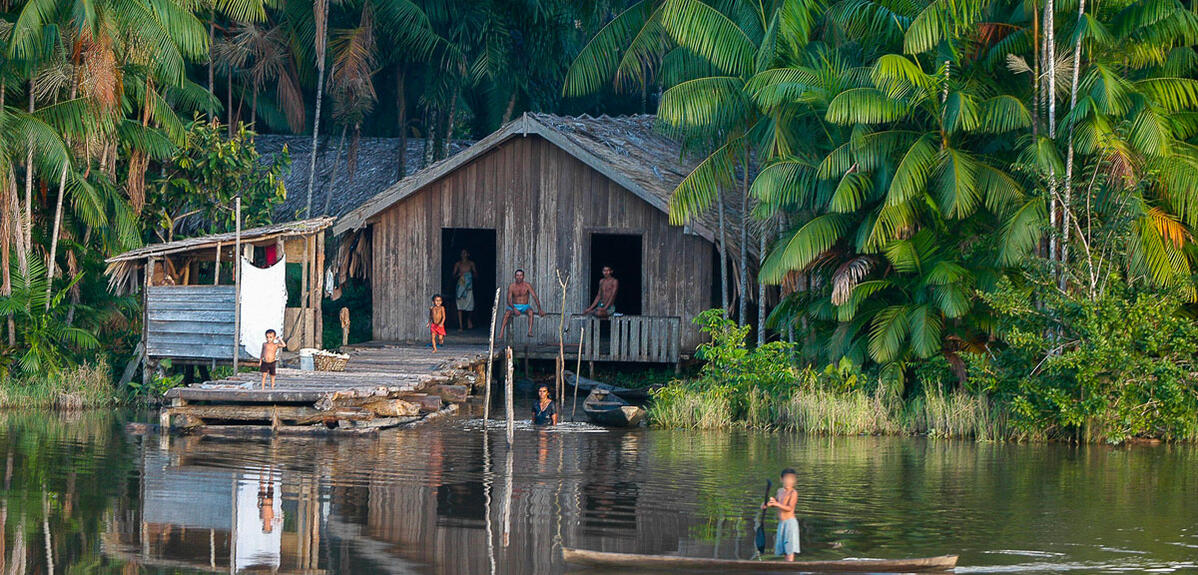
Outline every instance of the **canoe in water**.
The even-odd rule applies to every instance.
[[[616,567],[624,569],[637,570],[729,572],[730,571],[764,573],[793,572],[899,573],[940,572],[952,570],[956,565],[958,557],[954,555],[946,556],[892,560],[872,559],[856,559],[794,562],[776,561],[709,559],[659,555],[647,555],[601,552],[572,549],[563,547],[563,558],[568,564],[595,567]]]
[[[631,405],[619,397],[604,390],[597,389],[592,391],[584,401],[583,406],[584,412],[592,423],[599,425],[611,427],[631,427],[637,425],[643,417],[645,411],[640,407]]]
[[[635,389],[616,386],[577,375],[567,370],[565,372],[565,380],[567,384],[577,387],[579,391],[590,392],[597,389],[607,391],[615,394],[627,400],[642,402],[648,399],[649,395],[646,389]]]

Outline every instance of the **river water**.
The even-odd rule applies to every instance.
[[[456,419],[367,438],[228,440],[130,435],[124,426],[136,413],[51,414],[0,412],[0,455],[4,460],[0,573],[460,573],[564,573],[559,547],[704,557],[747,558],[752,554],[753,517],[766,481],[787,465],[798,469],[803,558],[906,557],[959,553],[963,573],[1198,572],[1198,450],[1191,446],[1090,446],[993,444],[913,438],[829,438],[761,432],[611,431],[570,423],[548,432],[519,425],[510,451],[497,421],[485,435],[479,420]]]

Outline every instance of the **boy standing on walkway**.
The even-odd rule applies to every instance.
[[[270,377],[270,385],[271,389],[275,389],[275,380],[277,368],[278,351],[287,345],[281,339],[276,336],[276,332],[272,329],[268,329],[265,333],[266,341],[263,343],[260,354],[260,363],[259,368],[262,375],[262,389],[266,389],[266,382],[268,373]]]

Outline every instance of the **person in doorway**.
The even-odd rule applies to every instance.
[[[444,346],[444,340],[446,333],[445,325],[446,317],[446,311],[443,305],[443,298],[439,295],[435,295],[432,300],[432,305],[429,309],[429,325],[431,333],[431,344],[434,354],[438,349],[438,338],[440,338],[440,344]]]
[[[473,280],[476,273],[475,263],[470,258],[469,252],[465,249],[461,249],[459,261],[454,264],[453,274],[457,281],[456,290],[456,306],[458,314],[458,330],[462,331],[464,326],[468,329],[473,329],[474,293]]]
[[[537,314],[543,317],[545,314],[538,296],[530,284],[525,281],[525,272],[521,269],[517,269],[514,275],[514,281],[509,286],[507,292],[507,309],[503,319],[499,336],[502,340],[505,333],[506,328],[511,318],[527,314],[528,320],[528,329],[527,336],[532,338],[533,314],[530,303],[530,298],[537,306]]]
[[[781,471],[781,482],[783,487],[778,490],[775,497],[770,498],[763,508],[773,507],[777,509],[778,515],[778,524],[776,536],[774,553],[780,556],[784,555],[787,561],[794,561],[794,555],[800,552],[799,527],[795,514],[798,497],[795,487],[797,475],[794,469],[788,468]]]
[[[558,416],[556,406],[550,395],[550,388],[543,384],[538,387],[538,397],[536,402],[533,407],[533,421],[534,425],[557,425],[558,421]]]
[[[583,313],[583,315],[592,315],[598,318],[606,318],[610,317],[616,313],[615,301],[619,287],[619,281],[614,276],[614,269],[610,266],[606,265],[602,267],[602,277],[600,280],[598,293],[592,303]]]
[[[268,329],[265,333],[266,340],[262,346],[259,357],[259,368],[262,378],[262,389],[266,389],[267,376],[269,373],[270,384],[270,388],[274,390],[277,370],[278,356],[281,349],[285,348],[286,344],[281,338],[277,337],[276,331],[272,329]]]

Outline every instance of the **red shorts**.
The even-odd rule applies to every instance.
[[[444,325],[430,324],[430,330],[433,335],[446,336],[446,331]]]

